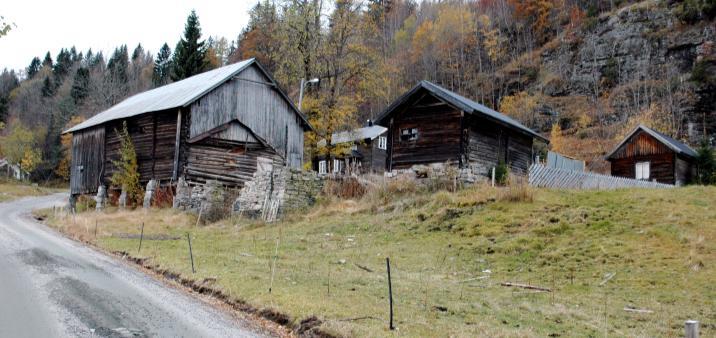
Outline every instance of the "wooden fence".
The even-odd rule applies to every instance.
[[[548,167],[540,164],[533,164],[529,170],[529,184],[535,187],[573,189],[612,189],[638,187],[641,188],[671,188],[675,186],[659,183],[605,175],[593,173],[573,171]]]

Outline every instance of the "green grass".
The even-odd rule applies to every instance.
[[[45,195],[63,191],[60,189],[40,186],[36,186],[26,183],[11,181],[0,179],[0,202],[5,202],[24,197]]]
[[[681,336],[685,319],[700,319],[702,336],[716,336],[716,188],[692,187],[667,190],[571,191],[536,191],[533,202],[505,202],[501,191],[479,186],[454,193],[406,194],[359,201],[325,201],[311,211],[271,225],[239,220],[195,228],[195,217],[168,210],[126,212],[88,213],[72,222],[70,218],[53,217],[49,223],[91,241],[95,218],[100,222],[98,244],[103,248],[149,258],[151,262],[197,280],[215,276],[216,287],[259,308],[270,307],[289,314],[295,322],[314,314],[323,320],[323,330],[349,336],[584,336]],[[186,240],[144,240],[141,254],[137,254],[138,240],[117,238],[113,233],[138,233],[141,220],[146,222],[145,234],[191,235],[197,271],[192,277]],[[396,331],[388,331],[388,299],[385,258],[390,256],[395,304]],[[554,289],[550,294],[499,286],[505,281],[531,284]],[[654,313],[624,312],[625,307],[650,310]],[[607,273],[615,273],[614,277],[602,285]]]

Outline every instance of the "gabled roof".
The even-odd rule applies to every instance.
[[[134,95],[85,121],[63,132],[69,133],[95,126],[115,120],[123,119],[147,113],[188,106],[222,84],[230,80],[254,63],[268,77],[275,88],[301,118],[307,127],[311,128],[305,116],[299,111],[288,97],[278,86],[276,82],[254,58],[208,71],[185,79]]]
[[[394,110],[407,101],[416,93],[422,89],[427,91],[441,100],[467,113],[480,115],[533,137],[549,143],[549,140],[517,121],[505,115],[465,97],[430,82],[423,80],[414,87],[391,104],[376,120],[376,122],[384,125],[385,118],[392,114]]]
[[[642,124],[640,124],[621,141],[605,158],[609,159],[639,131],[643,131],[653,137],[676,153],[682,155],[693,158],[697,157],[699,155],[694,150],[687,145]]]

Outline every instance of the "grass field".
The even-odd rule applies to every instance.
[[[323,201],[311,211],[270,225],[244,220],[231,220],[196,228],[194,217],[169,210],[133,211],[113,211],[81,214],[75,218],[52,214],[47,222],[63,231],[92,242],[95,220],[99,224],[97,244],[103,248],[148,258],[152,263],[194,279],[215,278],[214,286],[259,308],[273,308],[289,315],[295,323],[314,314],[323,321],[322,330],[346,336],[395,336],[586,337],[609,336],[642,337],[683,335],[683,324],[686,319],[699,319],[704,338],[716,334],[716,188],[692,187],[667,190],[569,191],[528,191],[518,198],[505,191],[482,186],[453,192],[417,193],[411,190],[371,195],[359,201],[341,200]],[[388,330],[388,293],[385,257],[390,257],[395,309],[396,331]],[[502,282],[524,283],[551,289],[551,293],[502,286]],[[192,274],[185,233],[190,233],[197,272]],[[139,238],[120,234],[139,234],[141,222],[145,222],[143,249],[138,253]]]
[[[33,186],[27,183],[24,183],[0,179],[0,202],[5,202],[24,197],[44,195],[63,191],[60,189],[38,186]]]

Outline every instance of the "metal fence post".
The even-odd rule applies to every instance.
[[[688,338],[699,338],[699,321],[693,320],[687,320],[685,323],[685,337]]]

